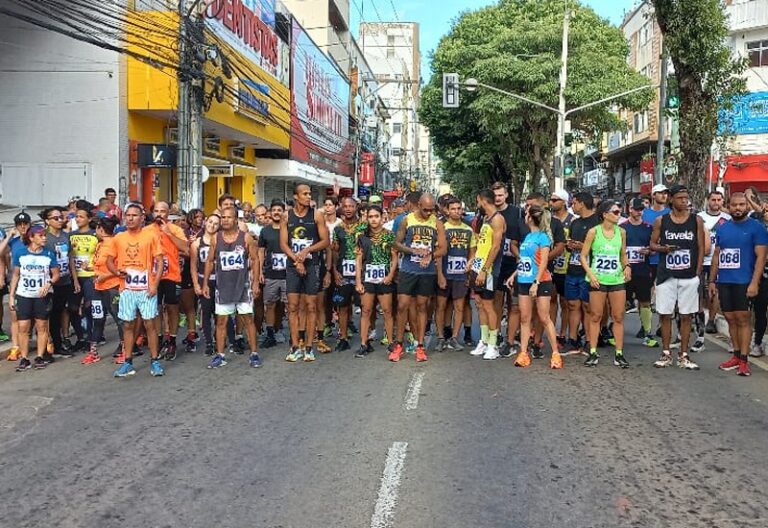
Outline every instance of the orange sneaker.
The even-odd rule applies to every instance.
[[[119,355],[114,358],[114,363],[117,364],[121,364],[125,363],[125,356],[123,352],[122,351]]]
[[[552,354],[550,365],[551,370],[552,369],[562,369],[563,367],[563,362],[562,357],[559,353],[559,352],[555,350]]]
[[[417,362],[424,362],[428,360],[428,356],[427,355],[423,345],[419,345],[416,349],[416,354],[415,352]]]
[[[315,347],[318,352],[322,354],[326,354],[332,352],[332,351],[331,347],[322,339],[320,339],[315,342]]]
[[[519,352],[514,364],[518,367],[524,368],[530,366],[531,362],[531,358],[528,352],[524,351]]]
[[[91,352],[90,352],[81,360],[81,364],[87,365],[88,364],[92,364],[100,361],[101,359],[99,355],[95,353]]]
[[[18,361],[20,357],[20,350],[18,346],[13,346],[8,353],[7,358],[8,361]]]
[[[402,357],[404,353],[403,347],[401,343],[396,343],[391,347],[388,359],[392,362],[398,362]]]

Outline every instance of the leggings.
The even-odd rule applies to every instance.
[[[96,292],[93,277],[80,277],[78,280],[80,285],[81,291],[79,295],[82,299],[82,313],[86,320],[86,334],[87,341],[93,343],[97,342],[98,337],[94,330],[94,315],[92,311],[92,303],[96,298]],[[78,333],[78,340],[82,339]]]
[[[752,308],[754,312],[755,319],[754,334],[754,343],[758,345],[761,344],[768,326],[768,316],[767,312],[768,308],[768,279],[764,275],[760,281],[758,293],[757,297],[752,300]]]
[[[49,319],[50,330],[50,334],[55,350],[61,351],[63,339],[62,334],[62,316],[65,309],[68,310],[71,323],[81,340],[83,334],[79,312],[79,299],[75,297],[72,283],[63,285],[54,285],[53,289],[52,304],[52,308]]]
[[[118,318],[119,300],[119,292],[118,288],[103,290],[95,290],[95,298],[92,303],[93,325],[93,334],[97,340],[103,337],[107,314],[109,314],[117,325],[119,337],[121,342],[123,341],[123,328],[122,321]]]

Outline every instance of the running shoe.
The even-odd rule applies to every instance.
[[[151,361],[150,373],[153,377],[157,377],[164,376],[165,372],[159,359],[155,359]]]
[[[387,346],[391,343],[390,342],[386,333],[380,341],[380,344],[383,346]]]
[[[71,349],[72,348],[66,348],[62,347],[62,348],[58,350],[54,350],[53,355],[54,358],[59,359],[67,359],[71,358],[75,355],[74,354]]]
[[[510,358],[514,355],[514,351],[513,347],[509,342],[505,341],[499,348],[499,356],[503,358]]]
[[[337,352],[341,352],[346,351],[350,349],[350,346],[348,341],[349,340],[341,338],[343,339],[339,339],[335,348],[336,353]]]
[[[690,348],[690,352],[696,353],[700,353],[704,350],[705,342],[703,335],[702,337],[698,337]]]
[[[746,377],[751,376],[751,369],[749,364],[748,361],[744,360],[745,361],[741,361],[738,368],[737,375]]]
[[[310,347],[306,349],[305,348],[303,361],[306,362],[313,362],[317,359],[316,358],[314,351],[312,347]]]
[[[681,344],[681,339],[679,335],[671,342],[670,348],[680,348]]]
[[[484,360],[492,360],[499,359],[500,355],[498,347],[494,345],[487,345],[484,352],[483,357]]]
[[[568,339],[567,343],[564,349],[565,351],[563,355],[567,356],[574,355],[579,355],[583,352],[580,344],[578,340]]]
[[[357,327],[351,319],[348,324],[348,330],[351,335],[355,335],[359,333],[359,331]]]
[[[442,337],[438,337],[434,348],[435,352],[442,352],[446,349],[447,345],[446,340]]]
[[[20,372],[31,369],[32,365],[30,361],[26,358],[21,358],[18,365],[15,370],[17,371],[15,372]]]
[[[131,362],[125,362],[114,372],[113,376],[121,378],[131,376],[137,374]]]
[[[97,346],[101,347],[107,343],[107,339],[106,341],[105,337],[102,336],[97,339]]]
[[[599,359],[599,355],[590,353],[584,362],[584,366],[589,367],[594,367],[598,365]]]
[[[677,367],[688,370],[698,370],[700,369],[699,365],[692,361],[688,355],[687,354],[678,355],[677,362]]]
[[[10,340],[10,336],[7,334],[2,330],[0,330],[0,342],[6,342]]]
[[[9,351],[7,357],[7,361],[17,361],[19,360],[21,356],[20,354],[20,350],[18,346],[13,346]]]
[[[456,338],[452,337],[451,338],[447,340],[446,345],[447,349],[450,350],[459,351],[463,351],[464,347],[460,344]]]
[[[252,351],[249,357],[249,365],[254,368],[258,368],[262,366],[262,361],[258,354],[259,353],[253,352]]]
[[[332,352],[332,348],[322,339],[316,340],[315,347],[320,354],[326,354]]]
[[[464,340],[463,338],[464,346],[467,347],[471,347],[475,345],[475,344],[472,338],[471,333],[466,333],[465,331]]]
[[[122,354],[123,354],[123,341],[119,342],[117,346],[113,352],[112,357],[117,357]]]
[[[302,359],[304,354],[302,348],[298,347],[292,347],[290,353],[286,356],[285,360],[289,362],[296,362]]]
[[[261,344],[261,348],[271,348],[277,345],[277,342],[274,336],[270,337],[271,336],[266,336],[263,340]]]
[[[655,348],[659,346],[659,344],[655,337],[653,337],[649,335],[648,335],[643,338],[643,345],[650,348]]]
[[[368,340],[376,340],[377,338],[377,333],[375,328],[372,328],[369,332],[368,336]]]
[[[34,359],[33,363],[33,367],[36,369],[42,369],[46,368],[48,364],[43,357],[38,356]]]
[[[615,354],[614,359],[614,365],[623,369],[626,369],[630,367],[629,363],[626,359],[623,354]]]
[[[705,332],[708,334],[715,334],[717,333],[717,329],[714,318],[710,318],[710,320],[706,323],[705,328]]]
[[[205,355],[209,356],[213,355],[215,351],[213,343],[206,343],[205,349],[204,354],[205,352]]]
[[[55,360],[52,353],[46,351],[43,355],[43,359],[45,360],[47,364],[50,364],[54,362]]]
[[[641,339],[645,338],[646,336],[645,330],[641,327],[640,329],[635,336],[636,338]],[[650,335],[649,333],[648,335]]]
[[[415,340],[415,338],[412,332],[410,331],[406,331],[404,335],[404,341],[410,344],[411,342],[412,344]]]
[[[565,346],[567,342],[567,338],[564,336],[557,336],[557,342],[558,346]]]
[[[237,336],[235,340],[234,347],[234,353],[237,355],[243,355],[248,347],[248,346],[243,336]]]
[[[276,340],[278,344],[284,344],[288,341],[287,340],[286,336],[281,332],[283,331],[276,331],[275,334],[275,340]]]
[[[177,345],[175,340],[168,340],[164,357],[165,361],[174,361],[177,357]]]
[[[763,357],[765,354],[762,344],[754,344],[749,354],[749,356],[754,357]]]
[[[369,341],[367,344],[367,348],[369,353],[373,353],[374,352],[374,348],[372,342]]]
[[[544,353],[541,345],[539,344],[534,344],[530,346],[532,354],[533,359],[543,359],[544,357]]]
[[[88,365],[86,364],[91,364],[99,362],[101,359],[98,353],[96,353],[92,351],[89,352],[89,353],[85,355],[81,361],[81,364]]]
[[[428,357],[426,353],[425,349],[423,345],[419,345],[416,347],[416,351],[415,353],[417,362],[424,362],[428,360]]]
[[[664,351],[656,362],[654,362],[654,367],[659,368],[665,368],[673,364],[673,359],[671,353],[667,351]]]
[[[326,324],[323,329],[323,337],[326,338],[330,338],[333,334],[333,326],[329,324]]]
[[[187,339],[185,337],[185,342],[184,344],[186,353],[192,353],[196,351],[197,345],[196,341]]]
[[[470,355],[475,356],[482,356],[485,354],[485,350],[487,346],[482,340],[477,343],[477,345],[474,350],[470,351]]]
[[[226,357],[222,354],[215,354],[209,364],[207,368],[210,369],[216,369],[227,365]]]
[[[354,357],[357,358],[366,358],[370,353],[369,347],[363,345],[362,344],[356,353],[355,353]]]
[[[402,357],[404,353],[404,349],[401,343],[393,343],[389,348],[388,360],[392,362],[398,362]]]
[[[634,313],[638,313],[638,307],[634,305],[633,305],[627,309],[626,313],[630,314]]]
[[[531,358],[527,351],[522,351],[518,353],[518,354],[514,364],[517,367],[525,368],[530,366],[531,362]]]
[[[550,364],[550,369],[562,369],[564,365],[563,366],[563,361],[562,357],[556,349],[552,354]]]
[[[185,314],[181,314],[179,317],[179,327],[186,327],[187,323],[187,318]]]
[[[728,371],[736,369],[740,366],[741,361],[740,358],[735,355],[733,355],[729,360],[720,364],[718,368],[724,371]]]
[[[89,346],[87,341],[83,340],[78,340],[72,348],[73,351],[75,352],[88,350]]]
[[[119,355],[114,357],[114,363],[117,364],[121,365],[125,363],[125,358],[124,353],[121,352]]]

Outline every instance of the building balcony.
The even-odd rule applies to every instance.
[[[731,5],[726,6],[726,12],[729,17],[729,29],[733,33],[761,28],[768,27],[768,9],[764,0],[752,0],[748,1],[740,0],[732,0]]]

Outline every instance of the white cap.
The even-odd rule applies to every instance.
[[[562,200],[567,204],[569,202],[570,196],[568,192],[563,189],[560,189],[555,191],[551,193],[552,196],[556,196]]]
[[[652,194],[658,193],[661,192],[667,192],[668,188],[663,184],[656,184],[652,189]]]

